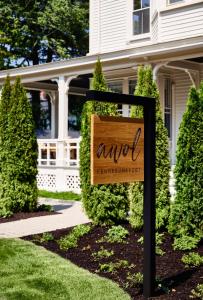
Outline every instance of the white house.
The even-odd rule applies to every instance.
[[[39,135],[39,164],[38,185],[40,189],[55,190],[68,190],[79,191],[79,145],[80,137],[78,125],[78,116],[74,110],[80,111],[81,104],[86,91],[89,87],[89,79],[92,75],[93,69],[98,56],[100,57],[105,75],[112,90],[125,93],[132,93],[136,82],[137,68],[139,64],[151,64],[153,68],[154,79],[158,82],[164,119],[169,132],[171,164],[175,164],[175,152],[179,125],[185,108],[188,91],[191,85],[198,86],[203,77],[203,1],[198,0],[90,0],[90,44],[88,56],[40,65],[9,70],[0,72],[0,85],[2,85],[7,73],[13,81],[17,75],[21,76],[24,85],[28,91],[41,90],[42,111],[51,115],[44,119],[44,130]],[[129,108],[126,104],[119,108],[124,117],[129,115]]]

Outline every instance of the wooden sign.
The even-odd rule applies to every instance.
[[[92,115],[91,118],[91,184],[99,184],[118,183],[127,182],[144,181],[144,123],[142,119],[138,119],[119,117],[107,117]]]

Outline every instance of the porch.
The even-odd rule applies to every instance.
[[[79,148],[80,138],[76,138],[74,139],[67,139],[63,140],[53,139],[38,139],[38,171],[37,180],[38,188],[51,191],[72,191],[80,194],[79,164]]]
[[[81,114],[86,91],[89,87],[89,77],[92,74],[85,76],[72,76],[68,77],[62,76],[55,78],[38,82],[23,84],[27,90],[27,94],[33,107],[33,111],[37,111],[35,122],[37,129],[36,131],[38,144],[38,168],[37,183],[39,189],[51,191],[72,191],[80,194],[79,162],[80,129]],[[37,102],[39,107],[35,107]]]
[[[97,56],[92,55],[67,61],[55,62],[47,64],[17,69],[9,70],[10,77],[12,83],[16,76],[20,76],[23,84],[27,90],[31,102],[38,102],[31,96],[36,93],[40,94],[41,114],[40,127],[38,133],[39,156],[38,159],[38,174],[37,179],[39,188],[54,191],[69,191],[80,192],[79,171],[80,122],[85,93],[89,89],[89,85]],[[133,93],[137,77],[137,66],[140,64],[146,64],[151,63],[153,67],[154,78],[157,82],[159,88],[161,105],[165,124],[167,128],[170,141],[171,166],[175,164],[175,153],[179,127],[186,105],[187,96],[189,89],[192,84],[198,86],[203,77],[203,57],[197,46],[193,52],[179,49],[171,53],[168,57],[162,48],[159,52],[159,58],[157,52],[149,57],[142,54],[136,54],[133,49],[129,50],[121,51],[116,54],[109,53],[101,55],[104,73],[111,90],[116,92]],[[129,116],[130,107],[126,105],[118,107],[121,114],[125,117]],[[2,86],[8,71],[0,71],[0,87]],[[174,190],[174,181],[173,176],[170,184]],[[148,47],[145,53],[149,53]],[[37,112],[35,116],[40,116]]]

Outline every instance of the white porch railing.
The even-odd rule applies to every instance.
[[[54,139],[38,139],[38,173],[37,178],[38,188],[53,191],[69,191],[80,192],[79,164],[79,150],[80,138],[75,139],[60,140]]]
[[[53,191],[73,191],[80,194],[79,160],[79,146],[81,139],[77,138],[78,139],[70,139],[61,141],[56,139],[38,139],[38,148],[39,152],[38,157],[38,173],[37,178],[38,188]],[[175,166],[172,166],[170,173],[170,182],[169,186],[172,199],[173,201],[175,194],[175,181],[173,171]]]
[[[71,139],[60,141],[62,140],[52,139],[38,139],[38,166],[69,167],[73,167],[78,168],[79,166],[79,148],[80,138],[76,138],[78,139]]]

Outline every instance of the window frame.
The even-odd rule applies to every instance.
[[[107,80],[107,84],[108,88],[111,84],[119,85],[119,83],[122,88],[122,89],[121,93],[128,94],[129,94],[130,90],[130,83],[131,81],[135,81],[135,87],[137,82],[137,77],[133,76],[125,76],[127,77],[114,78],[110,78]],[[129,105],[123,104],[119,109],[118,107],[118,111],[120,115],[120,116],[125,117],[130,117],[131,106]]]
[[[176,0],[176,2],[172,2],[171,4],[171,0],[167,0],[167,5],[176,5],[180,3],[183,3],[185,1],[183,0]],[[172,0],[172,1],[173,1],[174,0]]]
[[[115,84],[115,86],[119,86],[121,87],[121,91],[120,92],[123,93],[123,79],[109,79],[111,80],[107,80],[107,83],[108,89],[109,87],[112,92],[119,92],[115,90],[116,89],[111,89],[110,85],[113,84],[111,85]],[[118,109],[117,110],[120,116],[123,116],[123,105],[118,105]]]
[[[147,38],[150,34],[151,30],[151,18],[150,14],[151,8],[151,0],[149,0],[149,5],[148,7],[144,7],[138,8],[140,9],[134,9],[134,1],[136,0],[133,0],[132,3],[132,13],[131,17],[132,23],[132,33],[133,39],[140,38],[144,38],[146,36]],[[134,16],[135,12],[143,11],[145,10],[149,10],[149,31],[144,33],[143,31],[144,27],[143,24],[144,26],[143,18],[142,21],[142,25],[141,23],[142,28],[141,29],[141,33],[137,33],[137,35],[134,31],[134,24],[135,24],[134,20]],[[142,2],[144,0],[140,0],[141,4],[142,7]]]
[[[173,81],[169,78],[165,77],[164,80],[164,124],[167,129],[169,141],[172,142],[173,138]],[[169,129],[167,126],[166,121],[166,117],[169,116]]]

